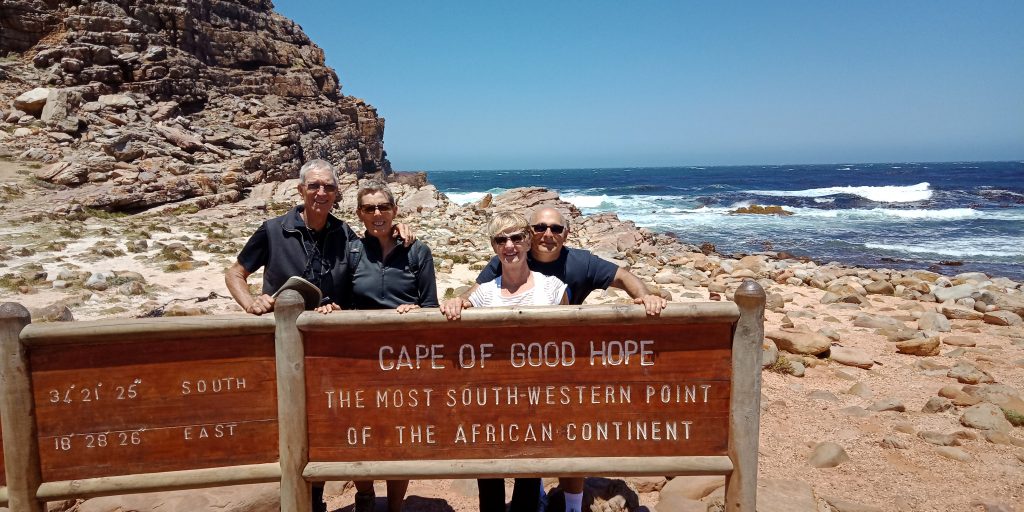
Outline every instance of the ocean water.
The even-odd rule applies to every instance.
[[[457,170],[428,172],[429,180],[453,202],[463,204],[516,187],[537,186],[555,190],[586,213],[611,212],[657,232],[670,233],[686,243],[710,242],[723,254],[756,252],[765,250],[784,251],[825,263],[831,261],[872,268],[928,268],[949,275],[973,270],[1024,281],[1024,162],[971,162],[967,163],[907,163],[651,168],[514,170]],[[792,216],[731,214],[732,209],[753,204],[783,206]]]

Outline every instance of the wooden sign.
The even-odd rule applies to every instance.
[[[277,412],[273,334],[254,336],[221,336],[147,341],[127,338],[100,344],[44,345],[31,350],[30,360],[43,482],[272,462],[277,460]]]
[[[443,322],[416,328],[363,332],[357,326],[305,332],[306,386],[310,461],[419,460],[578,457],[726,455],[728,445],[732,323],[638,323],[619,325],[505,326],[467,328]]]

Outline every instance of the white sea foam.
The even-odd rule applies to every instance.
[[[959,258],[983,257],[996,258],[1019,258],[1024,257],[1024,239],[1018,238],[965,238],[937,241],[932,243],[900,244],[865,243],[866,248],[913,254],[927,254]]]
[[[793,191],[773,190],[746,190],[745,193],[776,197],[824,197],[841,194],[847,194],[859,196],[877,202],[888,202],[897,203],[922,201],[930,199],[933,193],[929,188],[929,183],[923,182],[915,185],[905,186],[852,186],[819,188]]]
[[[464,193],[447,193],[445,194],[452,203],[463,205],[469,203],[476,202],[486,196],[487,192],[466,192]]]
[[[577,194],[563,194],[561,199],[571,203],[580,208],[599,208],[604,203],[615,203],[606,195],[601,195],[597,196],[593,195]]]
[[[821,197],[813,199],[816,204],[817,203],[821,204],[834,203],[835,199],[833,198],[824,198]]]

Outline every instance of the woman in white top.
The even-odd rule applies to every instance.
[[[529,306],[568,304],[567,287],[560,279],[529,270],[527,258],[531,248],[532,234],[528,221],[523,215],[513,212],[499,212],[494,215],[488,225],[488,233],[492,246],[500,261],[501,274],[493,280],[482,284],[472,293],[462,307]],[[542,480],[535,478],[516,478],[512,499],[508,512],[537,512],[542,489]],[[480,512],[506,512],[504,493],[504,481],[500,479],[478,479]]]
[[[469,297],[470,304],[474,307],[549,305],[567,304],[566,284],[556,277],[529,270],[526,257],[530,253],[532,232],[526,219],[523,215],[513,212],[499,212],[494,215],[488,225],[488,232],[492,246],[499,258],[501,266],[501,275],[491,281],[480,285]]]

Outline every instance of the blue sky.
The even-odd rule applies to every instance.
[[[532,1],[498,2],[275,0],[275,10],[296,21],[327,56],[327,63],[337,71],[345,94],[366,99],[386,118],[385,147],[396,170],[486,169],[969,160],[1018,160],[1024,157],[1024,2],[1019,1],[697,2],[671,1]]]

